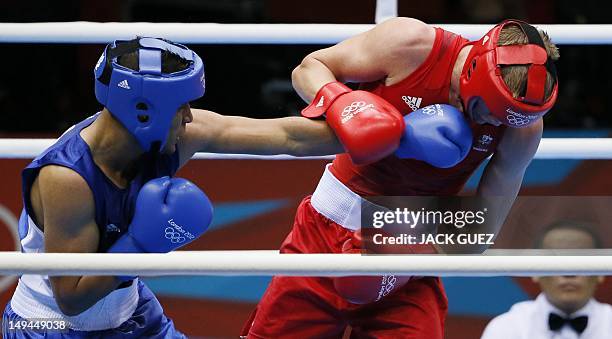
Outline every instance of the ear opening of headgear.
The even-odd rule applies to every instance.
[[[202,97],[205,91],[204,67],[201,58],[193,51],[182,45],[158,38],[139,37],[128,41],[117,40],[106,46],[94,70],[96,98],[135,138],[144,151],[159,151],[164,147],[169,133],[172,121],[178,109],[184,104]],[[186,68],[170,73],[163,73],[162,56],[164,51],[174,55],[186,62]],[[137,51],[137,69],[131,69],[120,64],[118,59],[122,56]]]
[[[464,106],[468,108],[473,101],[480,97],[493,115],[506,125],[514,127],[522,127],[530,125],[548,112],[556,102],[558,87],[556,70],[552,59],[548,56],[544,42],[536,28],[524,22],[516,20],[507,20],[497,25],[479,40],[470,43],[472,47],[465,62],[460,79],[460,91]],[[523,65],[528,68],[526,82],[516,98],[503,79],[501,68],[510,65]],[[524,44],[498,46],[500,32],[506,25],[517,25],[527,37],[528,42]],[[547,73],[551,74],[553,81],[551,94],[546,97],[546,85]]]

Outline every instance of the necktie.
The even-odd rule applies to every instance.
[[[550,313],[548,321],[549,327],[553,331],[557,331],[561,329],[566,323],[580,335],[586,328],[588,323],[588,316],[581,316],[574,318],[565,318],[558,315],[554,313]]]

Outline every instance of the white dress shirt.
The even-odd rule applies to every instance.
[[[599,339],[612,338],[612,305],[600,303],[592,299],[580,310],[568,315],[551,305],[545,295],[541,293],[534,301],[526,301],[515,304],[508,312],[494,318],[486,327],[481,339]],[[548,319],[551,312],[561,316],[574,318],[580,316],[588,316],[588,324],[581,336],[567,324],[555,332],[549,330]]]

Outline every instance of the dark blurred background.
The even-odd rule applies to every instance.
[[[94,97],[92,69],[104,45],[70,44],[0,44],[0,63],[2,67],[0,82],[0,136],[56,135],[74,123],[100,109]],[[32,0],[28,1],[4,0],[0,3],[0,22],[80,21],[125,22],[144,21],[161,22],[275,23],[374,23],[375,0],[314,0],[303,2],[276,0],[183,0],[79,1],[75,0],[55,1]],[[266,118],[296,114],[305,105],[292,90],[290,79],[291,70],[311,51],[324,47],[319,45],[191,45],[205,60],[207,79],[207,94],[195,106],[227,114]],[[430,0],[425,7],[422,1],[399,1],[399,15],[414,17],[433,24],[460,23],[494,23],[509,17],[523,19],[533,23],[578,24],[610,23],[606,1],[584,0],[580,1],[554,0],[529,1],[525,0]],[[612,72],[607,65],[611,46],[579,46],[561,45],[561,58],[557,65],[560,76],[560,92],[558,104],[546,118],[546,128],[608,128],[612,126],[612,116],[605,111],[612,99],[610,78]]]

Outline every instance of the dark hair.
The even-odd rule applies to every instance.
[[[162,59],[162,73],[172,73],[180,71],[185,69],[189,67],[189,61],[186,60],[177,55],[165,50],[161,53]],[[138,51],[135,51],[119,56],[117,61],[120,65],[128,68],[134,70],[139,70],[139,58]],[[134,43],[138,38],[132,40],[119,43],[116,45],[120,45],[126,43]]]
[[[548,233],[554,230],[560,229],[564,229],[577,230],[589,234],[592,238],[594,247],[592,248],[598,249],[602,248],[602,244],[599,236],[595,231],[595,227],[592,223],[584,221],[572,220],[561,220],[551,224],[544,229],[540,234],[535,243],[535,248],[540,249],[542,248],[544,239]]]

